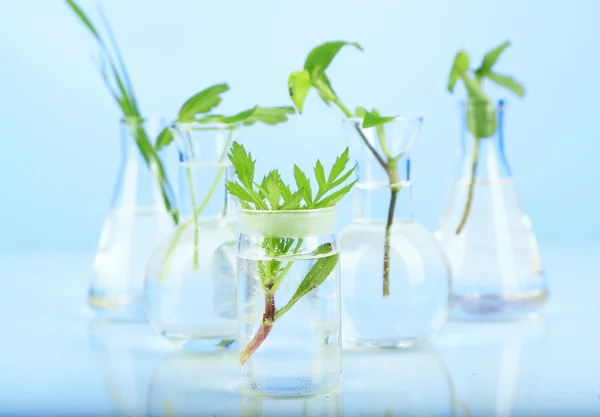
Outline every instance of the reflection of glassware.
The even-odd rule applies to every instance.
[[[238,246],[239,302],[238,306],[239,316],[240,373],[243,390],[273,395],[286,396],[306,395],[330,389],[338,384],[341,372],[339,256],[335,237],[336,211],[333,207],[328,209],[284,211],[239,211],[240,236]]]
[[[165,172],[161,161],[148,161],[138,148],[150,140],[155,140],[164,126],[162,119],[148,119],[125,119],[121,122],[122,140],[122,161],[111,205],[111,210],[103,226],[94,263],[94,271],[89,293],[89,302],[92,307],[112,317],[140,320],[145,320],[144,305],[144,277],[147,263],[153,250],[171,231],[174,226],[173,216],[175,211],[170,212],[166,209],[165,201],[174,202],[168,182],[164,182],[159,187],[157,180],[157,172]]]
[[[235,239],[231,218],[228,214],[228,199],[225,192],[225,181],[231,173],[231,165],[226,156],[227,151],[234,138],[234,129],[227,127],[186,123],[173,129],[180,152],[180,194],[181,220],[176,230],[153,254],[148,267],[146,283],[146,298],[148,318],[154,327],[165,337],[188,348],[213,349],[218,346],[229,344],[223,339],[233,339],[237,332],[235,257]]]
[[[451,315],[462,318],[510,318],[526,315],[539,309],[548,300],[547,283],[543,273],[536,242],[529,219],[522,210],[516,191],[513,177],[504,153],[504,102],[500,101],[495,109],[490,103],[470,102],[462,106],[463,118],[462,158],[460,176],[452,185],[438,235],[449,259],[453,272],[454,308]],[[496,112],[496,132],[489,138],[474,138],[467,125],[469,120],[467,115],[476,112]]]
[[[522,320],[496,323],[472,323],[455,321],[446,326],[443,337],[437,338],[439,350],[450,370],[455,383],[456,391],[468,406],[471,416],[512,416],[547,415],[547,411],[539,413],[535,392],[538,382],[538,376],[542,368],[542,353],[546,344],[546,323],[541,320]]]
[[[434,237],[413,219],[410,168],[410,153],[421,126],[422,118],[401,117],[385,125],[385,137],[381,127],[361,129],[356,121],[349,121],[353,153],[358,162],[358,180],[356,195],[356,216],[354,222],[340,233],[340,243],[342,272],[343,339],[351,344],[380,347],[412,347],[427,341],[436,333],[446,320],[450,296],[450,272],[444,254]],[[389,155],[388,160],[393,161],[392,173],[383,168],[377,158],[365,146],[365,140],[381,155]]]
[[[238,415],[239,411],[237,352],[230,350],[211,352],[192,352],[180,351],[166,356],[156,367],[148,393],[148,416],[173,417],[198,416],[233,416]]]
[[[391,350],[380,350],[376,351],[344,351],[344,410],[351,410],[350,415],[387,417],[405,415],[441,415],[452,416],[459,415],[459,401],[454,395],[453,382],[444,364],[433,351],[425,350],[397,351]]]
[[[154,364],[168,345],[158,337],[151,327],[146,323],[108,320],[98,317],[89,324],[89,339],[91,348],[100,363],[108,394],[115,410],[115,415],[124,417],[129,416],[146,415],[146,392]]]
[[[326,416],[339,417],[343,416],[342,398],[341,388],[337,388],[320,394],[302,397],[291,397],[283,398],[258,396],[242,392],[240,400],[240,417],[278,417],[282,416],[291,417],[324,417]]]

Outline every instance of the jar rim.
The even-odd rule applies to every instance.
[[[188,121],[186,122],[174,122],[169,125],[170,129],[178,131],[204,131],[202,130],[210,131],[233,130],[237,129],[237,126],[220,122],[213,122],[201,123],[198,121]]]
[[[298,210],[253,210],[239,209],[238,226],[242,234],[247,235],[254,235],[259,234],[266,237],[299,238],[314,236],[330,235],[335,233],[337,218],[337,207],[327,207],[329,208]]]
[[[471,106],[485,105],[500,109],[504,108],[506,103],[505,104],[505,99],[499,99],[495,101],[489,100],[490,101],[479,99],[473,99],[469,98],[465,99],[459,101],[459,105],[462,107]]]

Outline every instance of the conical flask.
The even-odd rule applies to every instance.
[[[167,177],[167,169],[154,150],[152,145],[166,124],[159,118],[126,118],[121,121],[122,160],[111,204],[111,209],[105,221],[100,237],[94,263],[92,280],[89,292],[89,303],[91,307],[109,317],[130,320],[145,320],[144,301],[144,280],[147,263],[155,248],[172,232],[178,217],[172,190]]]
[[[489,102],[469,101],[462,104],[462,149],[459,175],[452,183],[438,235],[450,262],[453,273],[453,286],[454,300],[451,316],[455,318],[481,319],[486,320],[518,318],[535,313],[548,299],[548,290],[530,220],[522,209],[516,191],[514,179],[504,153],[504,101],[500,100],[495,106]],[[488,137],[475,137],[472,132],[477,131],[473,119],[483,114],[489,116]]]

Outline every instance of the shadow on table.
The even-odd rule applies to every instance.
[[[476,322],[449,322],[435,345],[447,364],[455,383],[456,391],[468,406],[472,416],[543,415],[536,402],[536,394],[538,383],[538,377],[542,364],[543,348],[548,335],[547,325],[541,317],[522,321],[482,323]]]
[[[169,344],[159,337],[148,323],[117,321],[104,318],[95,318],[89,323],[88,332],[90,347],[100,367],[105,383],[108,396],[116,416],[131,416],[146,415],[147,411],[146,403],[147,391],[153,370],[158,362],[170,348]]]

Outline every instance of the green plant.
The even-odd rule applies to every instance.
[[[306,58],[303,70],[294,72],[290,75],[288,83],[289,92],[292,100],[300,113],[302,113],[304,102],[311,87],[315,88],[324,102],[328,105],[332,103],[338,107],[348,119],[353,120],[358,118],[362,120],[362,124],[358,121],[353,121],[354,128],[364,144],[385,171],[389,179],[390,189],[390,201],[385,229],[383,269],[383,296],[387,298],[389,294],[390,254],[390,234],[398,193],[402,187],[399,180],[397,167],[398,161],[403,155],[392,155],[386,142],[384,125],[396,119],[396,117],[382,117],[377,110],[368,111],[362,107],[358,107],[354,114],[342,102],[334,90],[330,81],[325,72],[339,51],[345,46],[352,46],[362,52],[362,47],[357,43],[339,41],[322,43],[312,50]],[[381,149],[380,154],[365,136],[362,129],[371,128],[376,127],[377,138]]]
[[[327,176],[321,162],[317,160],[314,171],[318,187],[314,194],[310,179],[298,166],[294,165],[294,175],[297,189],[292,192],[290,186],[283,182],[277,170],[271,170],[259,183],[254,180],[255,162],[242,146],[234,141],[229,157],[237,175],[237,182],[227,181],[227,190],[240,201],[241,207],[248,210],[273,211],[319,209],[335,206],[351,189],[357,181],[347,182],[356,167],[346,170],[349,159],[348,148],[338,157]],[[294,263],[293,256],[297,254],[303,243],[303,238],[263,237],[262,246],[269,260],[258,261],[258,273],[265,296],[265,310],[261,326],[250,342],[240,352],[240,365],[241,367],[266,339],[274,324],[278,320],[299,300],[324,281],[334,269],[339,259],[339,253],[319,258],[306,275],[289,301],[278,310],[275,306],[276,291]],[[329,242],[321,245],[309,254],[314,255],[324,255],[332,252],[333,248]]]
[[[508,41],[486,53],[481,64],[477,69],[471,69],[467,52],[459,51],[456,55],[450,73],[447,87],[449,92],[453,93],[457,82],[461,79],[464,84],[468,95],[466,118],[468,129],[474,137],[474,147],[472,156],[470,177],[467,194],[467,198],[461,219],[455,233],[459,235],[466,223],[470,212],[473,198],[473,193],[478,164],[480,140],[492,137],[495,133],[497,123],[495,109],[493,103],[483,90],[483,80],[487,79],[511,91],[522,98],[525,94],[525,88],[512,77],[497,73],[493,69],[502,52],[510,45]]]
[[[194,225],[194,251],[193,262],[195,270],[199,268],[198,245],[199,236],[198,219],[208,204],[217,187],[219,182],[225,171],[226,167],[222,164],[232,143],[233,131],[241,126],[250,126],[260,122],[269,125],[275,125],[287,121],[289,114],[294,114],[295,110],[291,107],[265,107],[257,106],[230,116],[215,114],[205,114],[198,117],[199,113],[193,113],[188,110],[190,101],[194,100],[198,103],[207,102],[215,104],[209,110],[220,103],[221,97],[213,93],[217,91],[224,92],[223,87],[212,86],[185,102],[179,112],[179,117],[172,124],[193,123],[197,125],[206,125],[212,123],[218,123],[220,129],[224,129],[229,131],[228,139],[219,158],[220,168],[212,182],[208,193],[197,206],[192,175],[190,167],[186,168],[193,212],[192,218],[179,224],[170,243],[158,277],[159,281],[164,281],[167,276],[172,256],[184,232],[189,226]],[[172,142],[173,136],[170,129],[166,128],[160,134],[156,145],[158,149],[168,145]],[[189,143],[189,148],[193,149],[190,136],[186,132],[186,139]],[[201,101],[197,99],[198,96],[205,97]],[[202,110],[210,106],[203,106]],[[196,104],[195,111],[199,110]],[[206,91],[210,92],[203,95]]]
[[[98,42],[101,50],[100,60],[97,66],[106,86],[120,108],[126,121],[130,121],[137,128],[132,132],[137,146],[145,161],[152,171],[159,188],[164,205],[172,217],[176,225],[179,219],[179,214],[176,208],[174,193],[169,181],[162,163],[152,142],[141,123],[143,119],[129,76],[115,38],[108,22],[100,9],[100,14],[107,32],[110,43],[110,48],[89,18],[73,0],[66,0],[67,3]],[[106,63],[108,60],[108,68]]]

